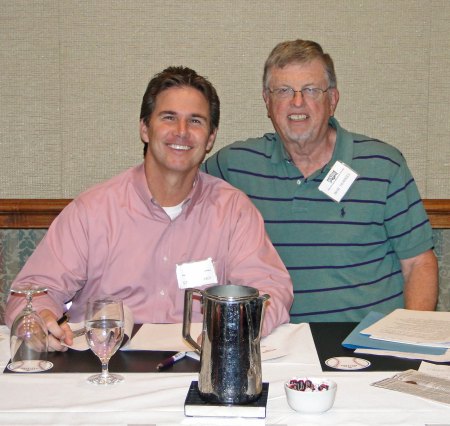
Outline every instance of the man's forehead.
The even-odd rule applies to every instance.
[[[271,69],[271,73],[278,72],[282,72],[288,69],[296,68],[301,69],[318,69],[316,70],[322,69],[325,73],[325,65],[323,61],[319,58],[313,58],[313,59],[305,61],[293,60],[286,63],[280,66],[274,65]]]
[[[158,93],[155,102],[155,110],[164,110],[171,111],[174,113],[181,110],[188,112],[188,111],[193,115],[205,116],[209,119],[210,114],[208,101],[204,94],[196,88],[189,86],[174,86],[165,89]]]
[[[272,67],[269,73],[269,79],[275,79],[282,78],[285,76],[295,77],[297,75],[305,75],[309,74],[317,79],[323,78],[327,79],[327,75],[324,63],[319,59],[314,59],[314,60],[306,62],[293,61],[281,67],[277,66]]]
[[[168,95],[172,95],[174,96],[179,93],[183,91],[187,93],[191,96],[197,98],[199,94],[205,101],[205,102],[209,102],[208,101],[206,97],[202,92],[202,91],[192,86],[186,85],[175,85],[173,86],[167,87],[162,89],[156,96],[156,100],[161,97],[167,97]]]
[[[155,102],[155,106],[151,115],[154,117],[166,114],[171,115],[177,115],[195,118],[199,118],[204,119],[207,123],[211,123],[211,115],[209,103],[204,94],[199,90],[194,87],[188,86],[172,86],[163,90],[156,95]]]

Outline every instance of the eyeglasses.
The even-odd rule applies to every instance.
[[[283,87],[272,89],[268,89],[269,92],[279,99],[292,99],[296,93],[301,93],[303,98],[313,100],[315,101],[320,99],[323,95],[326,92],[330,89],[330,85],[328,88],[324,90],[319,88],[313,87],[306,87],[300,90],[295,90],[290,87]]]

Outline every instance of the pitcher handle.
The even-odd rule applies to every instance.
[[[193,347],[199,355],[201,351],[201,348],[197,342],[191,337],[190,331],[191,327],[192,309],[192,299],[193,293],[197,293],[203,296],[203,291],[193,288],[185,289],[184,309],[182,334],[184,339]]]
[[[261,337],[263,324],[265,315],[266,303],[266,301],[270,299],[270,295],[268,294],[262,294],[264,295],[260,295],[258,299],[261,305],[261,310],[259,326],[257,331],[257,335],[255,339],[255,340],[260,341]]]

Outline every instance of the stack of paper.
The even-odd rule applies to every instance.
[[[398,309],[385,316],[376,312],[370,312],[342,343],[344,347],[355,349],[355,353],[373,354],[395,356],[404,358],[428,360],[438,362],[450,362],[450,312],[413,311],[413,310]]]
[[[374,386],[393,390],[418,396],[424,398],[450,405],[450,380],[444,378],[426,374],[413,370],[407,370],[407,371],[394,375],[393,377],[381,380],[371,384]]]

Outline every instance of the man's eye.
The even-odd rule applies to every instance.
[[[314,88],[307,87],[302,90],[302,92],[308,95],[312,95],[316,94],[317,90],[318,89]]]
[[[282,95],[288,94],[291,90],[292,89],[288,88],[284,87],[285,88],[280,88],[278,89],[278,93]]]

